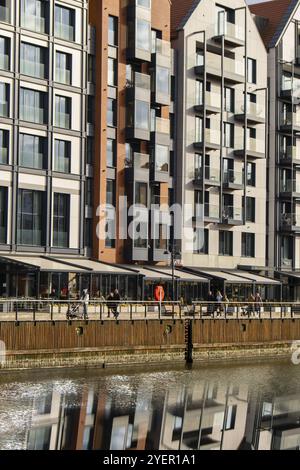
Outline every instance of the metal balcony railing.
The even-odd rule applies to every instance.
[[[281,147],[280,152],[280,157],[282,160],[291,161],[294,159],[299,160],[300,160],[300,146],[298,145],[294,146],[290,146],[284,147],[286,148]]]
[[[280,222],[282,227],[291,227],[295,226],[296,227],[300,227],[300,216],[299,214],[291,213],[283,213],[285,214],[281,214]]]
[[[300,181],[296,180],[282,180],[281,178],[280,183],[280,190],[281,192],[294,193],[300,193]]]
[[[226,184],[230,184],[243,185],[243,174],[244,173],[229,169],[224,171],[224,183]]]

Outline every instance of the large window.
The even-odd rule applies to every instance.
[[[231,148],[235,147],[234,146],[234,125],[230,123],[225,122],[224,125],[224,147]]]
[[[70,211],[70,195],[66,194],[56,193],[54,194],[53,209],[53,247],[60,247],[64,248],[69,246],[69,233]]]
[[[157,92],[165,95],[169,95],[170,91],[170,73],[168,68],[157,66],[156,69],[156,90]]]
[[[199,143],[202,142],[203,138],[203,119],[199,117],[196,117],[195,120],[195,142]]]
[[[253,197],[246,197],[246,222],[255,222],[255,212],[256,199]],[[244,203],[244,197],[243,199],[243,205]]]
[[[116,86],[117,84],[117,63],[116,59],[109,57],[108,60],[108,85],[112,86]]]
[[[144,20],[139,18],[137,18],[136,23],[136,47],[139,49],[149,52],[151,51],[151,26],[150,22]]]
[[[10,39],[5,37],[0,36],[0,69],[5,70],[10,70]]]
[[[71,128],[71,98],[69,97],[55,95],[55,125],[58,127],[69,129]]]
[[[242,256],[245,257],[255,257],[255,234],[251,233],[242,233]]]
[[[9,115],[9,84],[4,83],[0,83],[0,116],[3,117],[8,117]]]
[[[28,89],[26,88],[20,88],[20,119],[23,120],[40,124],[44,124],[46,121],[46,93]]]
[[[115,168],[116,158],[115,151],[116,153],[116,147],[115,140],[111,139],[107,139],[107,153],[106,157],[107,163],[107,167],[111,168]]]
[[[155,165],[156,171],[167,172],[169,171],[169,154],[170,156],[169,148],[168,146],[160,145],[157,144],[155,148]]]
[[[107,101],[107,125],[110,126],[115,127],[117,122],[117,117],[116,104],[116,100],[111,98],[108,98]]]
[[[248,83],[256,84],[257,80],[257,64],[255,59],[249,58],[248,59]]]
[[[219,255],[228,256],[232,256],[233,254],[233,233],[228,231],[220,231],[219,234]]]
[[[0,164],[7,164],[9,160],[9,132],[10,131],[1,129],[0,132]]]
[[[135,204],[139,204],[144,206],[146,207],[148,206],[147,199],[147,183],[140,182],[136,182],[135,185]]]
[[[26,134],[20,134],[19,143],[19,165],[23,167],[34,168],[41,169],[46,168],[47,154],[47,140],[43,137]]]
[[[43,205],[44,193],[26,189],[18,189],[17,230],[17,243],[21,245],[40,246],[43,244],[43,221],[45,222],[46,218],[43,212]]]
[[[1,187],[0,188],[0,243],[5,244],[7,241],[7,188]]]
[[[135,128],[149,131],[150,129],[150,110],[149,103],[143,101],[137,100],[135,102]]]
[[[43,0],[21,0],[21,26],[34,31],[41,33],[46,33],[46,19],[47,3]]]
[[[69,41],[75,41],[75,11],[71,9],[55,5],[55,36]]]
[[[147,9],[151,8],[151,0],[137,0],[137,5],[145,8],[149,8]]]
[[[159,224],[158,227],[158,236],[159,237],[155,238],[155,248],[158,250],[167,250],[168,229],[168,226],[165,224]]]
[[[7,0],[1,0],[0,3],[0,21],[3,22],[10,22],[11,18],[10,7],[10,5]]]
[[[234,112],[235,106],[235,90],[231,88],[227,87],[225,87],[224,94],[224,110],[228,112]]]
[[[64,53],[62,52],[56,51],[56,80],[57,82],[70,85],[71,83],[72,58],[71,54]]]
[[[197,254],[208,254],[209,252],[209,230],[207,229],[199,228],[195,228],[194,231],[194,253]]]
[[[281,262],[282,267],[286,266],[287,267],[292,267],[293,260],[294,254],[294,241],[293,237],[285,236],[281,236],[280,244],[280,248]]]
[[[47,50],[42,47],[29,44],[22,42],[21,45],[21,73],[23,74],[40,78],[46,78],[47,75],[46,70],[46,62]]]
[[[195,104],[199,106],[203,104],[203,81],[197,80],[196,81],[196,102]]]
[[[251,162],[247,162],[247,185],[255,187],[256,183],[256,168],[255,163]]]
[[[108,41],[109,45],[117,46],[118,44],[118,18],[111,16],[109,16],[108,19]]]
[[[55,148],[54,169],[55,171],[65,173],[70,173],[71,169],[71,142],[69,141],[62,140],[56,139],[55,142]]]
[[[107,207],[106,216],[106,233],[105,246],[108,248],[115,248],[115,214],[114,210],[115,206],[115,181],[113,180],[107,179],[106,188],[106,203]]]

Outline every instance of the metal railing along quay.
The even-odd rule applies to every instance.
[[[117,320],[149,320],[170,318],[174,319],[183,319],[187,318],[209,320],[230,320],[253,319],[267,320],[291,318],[300,318],[300,303],[282,302],[263,302],[259,304],[254,302],[193,302],[190,306],[181,302],[133,301],[108,301],[90,300],[87,304],[80,300],[66,300],[6,299],[0,301],[0,321],[35,321],[77,321],[88,320],[92,321]]]

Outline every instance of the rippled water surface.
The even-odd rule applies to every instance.
[[[201,449],[300,449],[300,366],[294,366],[287,360],[270,362],[197,365],[191,369],[163,367],[159,369],[149,367],[134,369],[112,369],[31,371],[25,372],[0,372],[0,449]]]

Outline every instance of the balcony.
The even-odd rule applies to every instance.
[[[225,206],[222,213],[222,224],[231,225],[243,225],[243,209],[238,207],[232,206]]]
[[[203,180],[203,168],[196,168],[194,172],[194,178],[193,182],[195,186],[203,186],[203,182],[206,186],[219,186],[220,184],[220,169],[218,168],[214,168],[209,166],[205,166],[204,173],[204,183]]]
[[[263,137],[258,137],[254,138],[248,138],[247,141],[247,148],[246,152],[248,158],[249,157],[257,159],[261,159],[265,158],[265,141]],[[243,139],[240,139],[235,145],[234,155],[240,158],[244,158],[245,153],[244,148],[244,143]],[[261,134],[263,135],[263,131]]]
[[[205,110],[207,115],[212,114],[219,114],[221,111],[221,95],[218,93],[211,92],[207,92],[205,96]],[[204,105],[202,97],[201,98],[199,104],[194,106],[195,112],[201,114],[203,114],[204,110]]]
[[[130,165],[126,169],[126,180],[131,182],[136,181],[143,181],[148,183],[149,179],[150,160],[149,155],[150,154],[133,153],[133,159]]]
[[[170,121],[171,120],[162,118],[156,117],[154,121],[151,124],[151,135],[150,142],[151,140],[151,145],[154,146],[158,144],[168,146],[170,146]]]
[[[226,20],[225,15],[219,18],[218,23],[216,27],[216,34],[213,38],[213,40],[219,43],[223,42],[222,41],[222,37],[224,36],[224,41],[225,45],[232,48],[237,47],[243,46],[245,43],[245,29],[239,25],[231,23]]]
[[[210,203],[205,203],[204,206],[204,222],[219,222],[220,220],[220,210],[218,205],[208,204]]]
[[[142,100],[150,103],[151,83],[151,79],[150,75],[135,72],[132,80],[126,80],[126,96],[128,101]]]
[[[58,127],[66,129],[70,129],[71,127],[71,117],[69,113],[56,112],[55,119],[55,126]]]
[[[205,150],[209,151],[210,150],[219,150],[220,148],[220,132],[219,130],[211,129],[206,129],[205,132]],[[203,137],[202,132],[199,132],[199,135],[196,135],[196,141],[194,142],[194,146],[195,150],[200,151],[204,150],[203,149]]]
[[[287,115],[282,115],[280,119],[280,128],[281,132],[288,133],[299,133],[300,131],[300,116],[299,112],[289,112],[285,114]]]
[[[280,227],[282,231],[295,232],[300,232],[300,216],[299,214],[295,214],[283,213],[282,215],[281,213],[280,223]]]
[[[295,180],[281,179],[280,182],[279,188],[280,192],[280,196],[284,198],[292,198],[292,197],[296,198],[300,198],[300,181]]]
[[[21,106],[20,109],[20,120],[37,123],[40,124],[44,124],[45,122],[45,114],[44,109],[39,108],[32,106]]]
[[[8,116],[9,114],[9,107],[7,102],[0,102],[0,116],[3,117],[10,117]]]
[[[10,23],[10,8],[5,6],[0,6],[0,21],[3,22]]]
[[[64,69],[56,68],[55,77],[57,82],[64,84],[70,85],[71,83],[71,71],[69,70]]]
[[[224,175],[223,184],[224,189],[240,190],[244,188],[243,173],[241,172],[236,171],[232,169],[231,169],[224,171]]]
[[[245,83],[245,70],[244,61],[239,59],[232,59],[225,57],[224,60],[224,78],[228,83],[235,84]],[[209,77],[216,78],[221,80],[222,74],[221,60],[221,56],[213,53],[208,52],[206,58],[206,72]],[[204,73],[204,65],[199,65],[194,67],[195,75],[203,77]]]
[[[289,77],[283,76],[283,79],[281,84],[280,97],[288,101],[291,101],[295,99],[300,98],[300,80],[295,78],[294,79],[293,81],[291,77]]]
[[[246,110],[247,120],[249,124],[261,124],[265,123],[265,107],[257,103],[253,103],[248,101]],[[240,122],[244,122],[245,120],[245,103],[240,101],[237,105],[235,115],[235,119]]]
[[[2,54],[0,57],[0,69],[5,70],[10,70],[10,66],[9,55]]]
[[[1,147],[0,150],[0,164],[7,164],[8,162],[8,148],[4,147]]]
[[[75,35],[75,30],[74,26],[58,22],[55,22],[55,37],[69,41],[74,41]]]
[[[25,60],[21,60],[21,73],[25,75],[36,77],[41,79],[45,78],[45,69],[46,71],[45,64],[44,64],[34,61]]]
[[[21,151],[20,154],[20,165],[21,167],[43,169],[44,167],[44,155],[41,153],[36,152],[32,151],[33,152],[27,151]]]
[[[299,145],[296,145],[292,146],[288,146],[285,148],[281,148],[279,158],[280,158],[279,163],[283,165],[289,166],[293,164],[298,165],[300,165],[300,147]]]
[[[45,18],[39,16],[33,15],[26,13],[25,15],[21,17],[21,26],[27,29],[40,33],[45,33],[46,31],[46,25]]]

